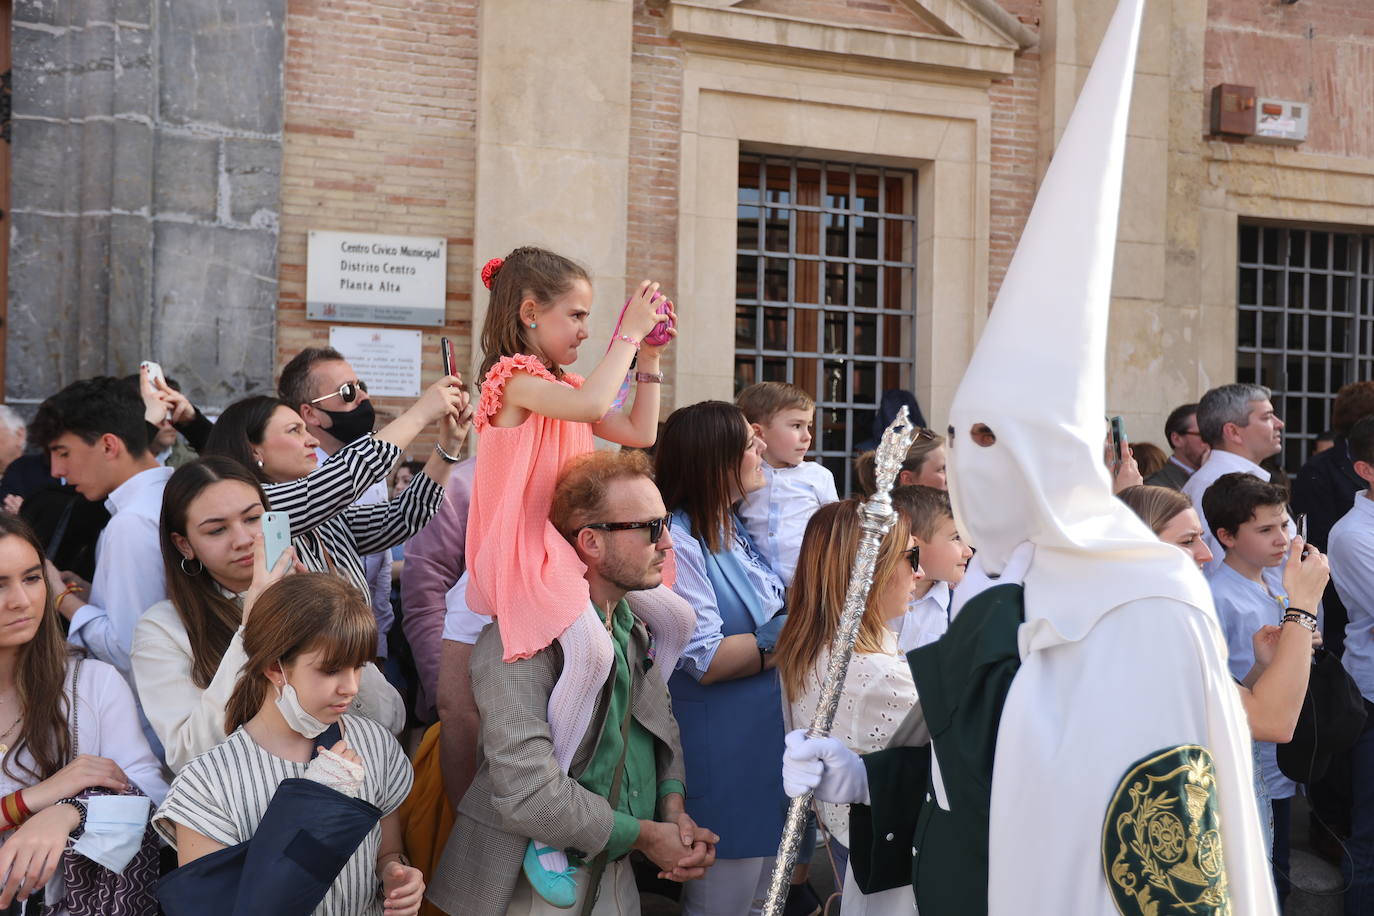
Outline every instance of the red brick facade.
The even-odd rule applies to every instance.
[[[989,305],[995,299],[1032,205],[1037,185],[1037,135],[1040,58],[1037,48],[1017,55],[1014,76],[992,84],[990,92],[992,105],[989,246]],[[1027,25],[1038,30],[1040,21],[1041,0],[1001,0],[1003,6]]]
[[[446,237],[449,253],[447,333],[458,348],[460,365],[467,365],[470,335],[477,59],[477,0],[289,0],[287,20],[285,131],[281,210],[278,366],[304,346],[328,344],[328,324],[305,320],[306,231],[313,228]],[[424,382],[439,375],[438,330],[424,334]],[[383,397],[377,404],[382,411],[405,405]],[[429,448],[427,440],[412,446],[411,453],[419,456]]]
[[[1368,128],[1374,104],[1374,4],[1367,0],[1326,0],[1293,4],[1258,3],[1253,0],[1213,0],[1208,5],[1209,16],[1205,47],[1204,90],[1223,82],[1255,86],[1258,95],[1306,102],[1312,107],[1309,139],[1300,147],[1304,152],[1374,159],[1374,132]]]

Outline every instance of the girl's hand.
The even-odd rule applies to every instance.
[[[0,908],[6,908],[16,899],[24,901],[33,893],[47,884],[55,872],[70,835],[80,824],[80,814],[69,804],[51,805],[31,817],[8,838],[0,848],[0,876],[7,876],[0,894]]]
[[[663,351],[677,335],[676,322],[677,318],[675,309],[670,301],[667,313],[657,317],[671,319],[672,323],[667,329],[668,341],[661,345],[657,346],[646,343],[642,345],[640,353],[640,364],[650,361],[657,361]]]
[[[104,787],[123,794],[128,788],[128,778],[116,763],[108,758],[81,754],[51,777],[24,791],[24,799],[28,807],[35,812],[53,805],[57,800],[78,795],[91,787]]]
[[[1143,478],[1139,471],[1138,465],[1129,446],[1123,443],[1123,458],[1119,465],[1115,468],[1113,476],[1113,494],[1119,493],[1129,487],[1143,485]]]
[[[349,747],[346,740],[341,739],[328,750],[332,753],[346,760],[351,763],[361,766],[363,761],[356,751]],[[319,750],[325,750],[322,746]]]
[[[305,572],[304,567],[297,562],[294,546],[289,546],[284,550],[271,570],[266,567],[264,535],[259,533],[254,536],[253,553],[253,576],[249,588],[245,594],[242,613],[241,625],[246,625],[252,608],[256,601],[267,588],[284,577],[298,571]]]
[[[425,888],[423,876],[419,869],[412,866],[404,865],[398,860],[393,859],[382,870],[381,876],[384,896],[384,912],[389,916],[413,916],[419,911]]]
[[[645,280],[626,308],[621,323],[621,332],[641,341],[659,324],[665,320],[667,315],[657,313],[660,303],[654,300],[660,285],[656,282]]]

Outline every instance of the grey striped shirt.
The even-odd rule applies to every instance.
[[[264,751],[241,726],[221,744],[191,761],[176,777],[165,801],[154,817],[154,827],[175,846],[175,824],[179,823],[226,847],[236,845],[250,839],[282,779],[303,777],[307,765],[282,759]],[[381,809],[385,816],[395,811],[410,792],[414,772],[400,745],[385,729],[368,719],[345,714],[342,720],[345,738],[362,760],[366,773],[359,797]],[[380,916],[383,912],[375,870],[381,830],[378,824],[351,857],[316,911],[314,916]]]

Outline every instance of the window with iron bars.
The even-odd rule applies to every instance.
[[[1374,235],[1243,223],[1239,226],[1237,380],[1264,385],[1274,390],[1274,405],[1285,423],[1283,465],[1293,473],[1309,458],[1316,438],[1329,427],[1334,394],[1345,384],[1370,378],[1374,352]]]
[[[841,495],[854,490],[852,469],[856,446],[872,438],[872,424],[883,391],[914,387],[915,171],[749,153],[742,153],[739,165],[735,353],[735,391],[759,381],[785,381],[806,390],[818,403],[811,457],[831,469]]]

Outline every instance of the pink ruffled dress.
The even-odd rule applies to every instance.
[[[554,419],[532,412],[518,427],[504,428],[491,425],[502,404],[505,384],[516,370],[579,389],[584,379],[569,372],[559,381],[534,355],[505,356],[490,369],[483,382],[474,424],[481,438],[469,510],[467,536],[468,603],[473,611],[496,617],[507,661],[526,658],[551,645],[590,604],[585,564],[548,519],[557,477],[568,459],[594,450],[592,429],[589,423]]]

